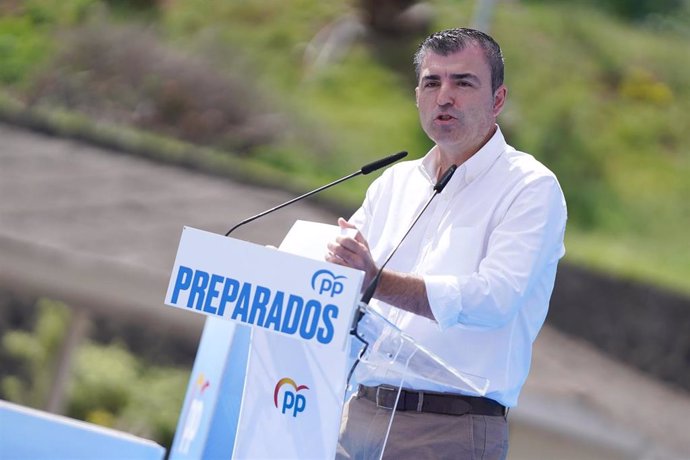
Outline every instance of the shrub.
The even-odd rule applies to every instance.
[[[115,26],[104,24],[94,24],[78,29],[67,36],[66,45],[51,67],[29,92],[29,103],[61,107],[87,114],[95,119],[136,126],[196,143],[210,145],[246,153],[257,146],[274,141],[282,130],[282,121],[264,111],[262,99],[248,82],[252,76],[245,76],[241,79],[221,74],[212,66],[204,61],[176,51],[159,43],[153,34],[138,26]]]

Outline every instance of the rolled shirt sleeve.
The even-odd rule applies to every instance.
[[[518,192],[498,225],[490,231],[483,257],[476,271],[470,274],[453,274],[423,275],[431,309],[441,329],[445,329],[457,324],[487,328],[501,327],[511,320],[541,282],[553,283],[557,262],[565,253],[563,240],[566,218],[566,211],[563,196],[555,178],[546,176],[531,182]],[[461,254],[448,254],[449,257],[461,257]]]

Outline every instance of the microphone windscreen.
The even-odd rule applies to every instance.
[[[366,165],[361,168],[361,174],[365,175],[387,166],[405,157],[408,154],[405,150],[400,152],[381,159],[377,160]]]
[[[450,180],[453,174],[457,168],[457,165],[451,165],[435,185],[433,190],[437,193],[441,193],[442,191]]]

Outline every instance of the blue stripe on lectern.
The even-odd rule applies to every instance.
[[[203,458],[213,459],[220,458],[231,459],[236,438],[242,399],[244,391],[247,365],[251,340],[251,327],[238,324],[235,330],[223,373],[217,405],[209,431]]]
[[[231,458],[234,446],[244,388],[252,328],[218,318],[208,317],[204,327],[188,387],[184,406],[179,419],[172,447],[169,453],[168,460],[203,460],[209,458]]]

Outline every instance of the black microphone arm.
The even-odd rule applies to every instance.
[[[400,152],[372,162],[363,166],[357,171],[330,183],[320,187],[288,201],[244,220],[240,222],[225,233],[226,237],[239,227],[296,202],[350,179],[359,175],[366,175],[377,170],[385,167],[405,157],[408,154],[405,150]]]
[[[381,266],[375,276],[369,284],[363,294],[360,302],[363,304],[368,304],[375,292],[385,267],[417,222],[436,196],[441,193],[450,180],[458,166],[454,165],[451,165],[442,176],[433,188],[434,192],[430,198],[416,217],[406,232]],[[359,319],[359,317],[355,323],[355,327]]]
[[[364,344],[352,366],[348,374],[347,381],[348,385],[360,360],[365,353],[369,346],[369,342],[365,338],[360,335],[357,329],[360,322],[366,313],[365,309],[373,296],[382,275],[384,269],[422,215],[426,210],[436,196],[441,193],[450,180],[458,166],[456,165],[451,165],[434,186],[432,195],[409,227],[407,231],[378,270],[375,276],[364,291],[354,316],[350,332],[357,339]]]

